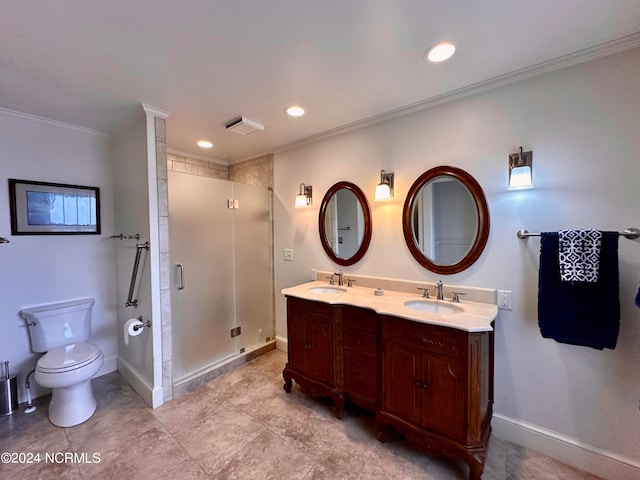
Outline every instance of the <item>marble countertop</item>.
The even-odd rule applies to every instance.
[[[497,305],[460,300],[459,304],[448,300],[423,299],[421,295],[385,290],[383,295],[379,296],[374,294],[374,288],[356,286],[352,287],[346,287],[331,286],[325,281],[312,281],[292,287],[282,289],[281,293],[286,296],[327,303],[333,305],[348,305],[371,309],[380,314],[389,315],[418,322],[449,327],[469,332],[493,331],[491,323],[497,316],[498,310]],[[405,302],[418,300],[441,305],[448,310],[452,308],[457,311],[437,313],[416,310],[405,306]],[[330,293],[314,293],[311,289],[323,288],[336,289]]]

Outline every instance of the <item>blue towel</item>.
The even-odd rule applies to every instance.
[[[542,336],[556,340],[557,342],[591,347],[596,349],[615,348],[619,329],[620,313],[618,255],[618,240],[619,236],[617,232],[602,232],[602,238],[598,281],[593,283],[587,282],[565,282],[561,280],[559,260],[559,237],[557,232],[543,232],[541,236],[540,264],[539,271],[538,322]]]

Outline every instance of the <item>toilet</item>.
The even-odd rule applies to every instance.
[[[37,384],[52,389],[52,395],[49,407],[49,419],[55,426],[68,427],[80,424],[90,418],[96,410],[97,402],[92,390],[91,379],[101,369],[104,359],[99,347],[87,342],[90,336],[90,328],[92,308],[95,302],[93,298],[82,298],[75,300],[60,302],[21,309],[20,314],[26,321],[29,329],[32,351],[37,353],[46,352],[37,362],[34,378]]]

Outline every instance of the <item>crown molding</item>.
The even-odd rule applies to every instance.
[[[360,129],[449,102],[551,72],[602,58],[635,48],[640,47],[640,31],[618,39],[585,49],[489,79],[392,110],[347,124],[282,145],[274,149],[253,155],[251,158],[269,153],[277,153],[332,137],[341,134]]]
[[[20,118],[47,124],[68,129],[99,136],[108,137],[107,133],[85,127],[80,126],[64,122],[43,117],[13,110],[2,107],[0,107],[0,113],[10,117]]]
[[[147,114],[166,119],[167,118],[171,115],[171,112],[164,110],[142,103],[140,104],[144,110]]]

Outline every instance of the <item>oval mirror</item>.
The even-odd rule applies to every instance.
[[[404,238],[410,251],[416,260],[425,268],[436,273],[451,274],[465,270],[479,258],[487,242],[490,224],[487,203],[482,189],[476,180],[464,170],[449,166],[439,166],[424,172],[411,186],[404,204],[402,217]]]
[[[319,215],[319,232],[322,245],[328,256],[336,263],[343,266],[353,265],[363,257],[367,250],[371,240],[372,232],[370,209],[365,196],[361,189],[352,183],[343,181],[335,184],[327,191],[321,203]]]

